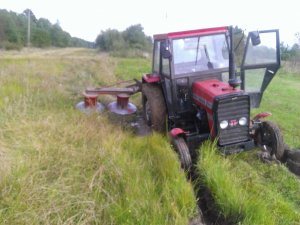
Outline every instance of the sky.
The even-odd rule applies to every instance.
[[[131,25],[140,24],[144,27],[145,34],[151,36],[154,34],[194,29],[233,25],[241,28],[246,31],[270,29],[279,29],[281,41],[291,46],[296,42],[295,33],[300,32],[300,14],[298,9],[294,0],[277,1],[261,0],[250,0],[246,1],[240,0],[183,0],[179,1],[173,0],[103,0],[80,0],[74,1],[68,0],[0,0],[0,9],[21,13],[27,8],[31,9],[37,18],[44,18],[48,19],[53,23],[59,22],[62,28],[73,36],[90,41],[94,41],[100,32],[110,28],[122,31]]]

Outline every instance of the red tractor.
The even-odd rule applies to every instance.
[[[183,169],[189,170],[193,162],[197,157],[195,149],[206,139],[217,139],[217,145],[224,154],[229,154],[251,149],[258,145],[263,147],[266,151],[280,160],[284,153],[284,143],[279,129],[274,123],[267,121],[260,121],[270,113],[260,113],[251,120],[250,115],[250,108],[259,107],[263,93],[270,82],[275,75],[280,66],[279,30],[273,30],[250,32],[247,39],[241,40],[244,50],[239,73],[236,68],[233,41],[233,30],[231,26],[204,29],[155,35],[154,40],[153,60],[152,73],[144,75],[142,79],[142,99],[144,116],[148,124],[154,130],[160,132],[169,131],[172,139],[172,143],[179,155]],[[241,85],[241,89],[236,88]]]
[[[279,129],[274,123],[261,120],[271,114],[261,113],[250,119],[250,108],[259,107],[264,91],[280,67],[280,53],[279,30],[271,30],[250,32],[247,38],[242,37],[239,41],[239,45],[244,50],[235,56],[233,41],[233,27],[219,27],[212,28],[162,34],[154,36],[153,60],[152,73],[142,76],[142,82],[122,88],[103,88],[89,89],[85,91],[85,101],[79,107],[95,106],[102,110],[97,106],[95,98],[100,94],[110,94],[118,96],[118,100],[108,106],[111,111],[124,115],[135,112],[136,108],[128,101],[128,97],[132,94],[142,91],[143,114],[147,124],[155,131],[162,132],[169,131],[174,147],[180,156],[181,166],[188,171],[197,158],[196,148],[206,139],[215,139],[220,150],[225,154],[230,154],[254,148],[259,145],[271,156],[280,160],[284,153],[284,143]],[[235,58],[239,58],[241,63],[237,72]]]

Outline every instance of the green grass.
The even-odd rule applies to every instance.
[[[206,143],[201,149],[201,157],[198,164],[198,168],[201,174],[200,183],[205,185],[211,190],[212,196],[221,214],[227,219],[237,224],[274,224],[278,225],[289,224],[300,224],[300,183],[298,178],[289,172],[287,168],[283,165],[271,164],[265,164],[258,160],[257,154],[256,150],[226,157],[220,155],[214,144],[210,143]],[[293,148],[300,148],[300,106],[299,102],[300,96],[300,78],[299,74],[287,73],[284,67],[280,72],[272,81],[264,94],[261,107],[252,111],[253,116],[257,113],[265,111],[272,112],[272,116],[266,119],[276,122],[280,128],[283,134],[285,142]]]
[[[202,176],[200,182],[207,186],[211,191],[218,208],[224,216],[235,224],[281,224],[296,224],[300,223],[300,184],[298,179],[293,175],[282,165],[272,164],[264,164],[257,160],[256,155],[250,152],[225,158],[220,155],[214,144],[210,143],[206,143],[201,150],[201,158],[198,167]]]
[[[117,77],[126,80],[136,79],[140,80],[142,75],[145,73],[147,73],[151,72],[151,63],[149,59],[141,58],[116,58],[115,57],[117,66],[116,65],[115,73]]]
[[[0,224],[154,224],[187,224],[189,219],[193,217],[196,211],[196,204],[191,184],[187,183],[174,152],[165,138],[158,135],[152,135],[148,137],[136,137],[116,124],[109,122],[107,114],[86,116],[74,108],[75,104],[82,99],[81,93],[87,86],[110,84],[124,77],[116,77],[114,70],[118,66],[114,59],[102,54],[97,54],[92,50],[66,49],[64,50],[49,50],[2,54],[0,58],[0,128]],[[127,74],[133,74],[137,71],[132,66],[138,59],[130,64]]]
[[[108,113],[87,116],[75,110],[75,104],[82,99],[81,92],[88,86],[110,85],[121,80],[140,78],[142,74],[150,71],[151,65],[150,60],[138,58],[134,59],[113,58],[92,50],[74,49],[28,50],[18,52],[4,52],[0,57],[0,224],[164,224],[186,224],[196,211],[196,201],[191,183],[187,182],[174,152],[165,137],[154,135],[146,137],[134,137],[130,131],[120,128],[117,118],[114,122],[109,121]],[[210,188],[220,211],[224,216],[234,222],[242,224],[300,224],[299,210],[300,206],[300,181],[283,166],[277,165],[266,165],[257,160],[255,150],[225,158],[218,154],[212,144],[206,144],[202,149],[201,159],[198,166],[201,172],[201,182]],[[274,79],[264,95],[261,108],[253,111],[253,115],[261,111],[270,111],[274,114],[269,119],[278,123],[283,132],[285,140],[292,147],[300,147],[299,117],[300,107],[298,103],[300,78],[298,74],[291,74],[283,70]],[[108,103],[112,98],[105,96],[100,99]]]

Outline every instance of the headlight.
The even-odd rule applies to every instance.
[[[228,121],[224,120],[220,122],[220,128],[223,129],[227,128],[228,126]]]
[[[239,125],[244,126],[247,124],[247,118],[245,117],[241,117],[239,120]]]

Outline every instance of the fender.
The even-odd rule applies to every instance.
[[[261,119],[263,119],[272,115],[270,112],[260,112],[262,113],[258,113],[253,119],[253,121],[257,121]]]
[[[156,83],[160,82],[160,76],[156,74],[144,74],[142,78],[143,83]]]
[[[184,135],[185,136],[187,132],[180,128],[174,128],[169,132],[171,137],[174,138],[179,137],[177,136]]]

